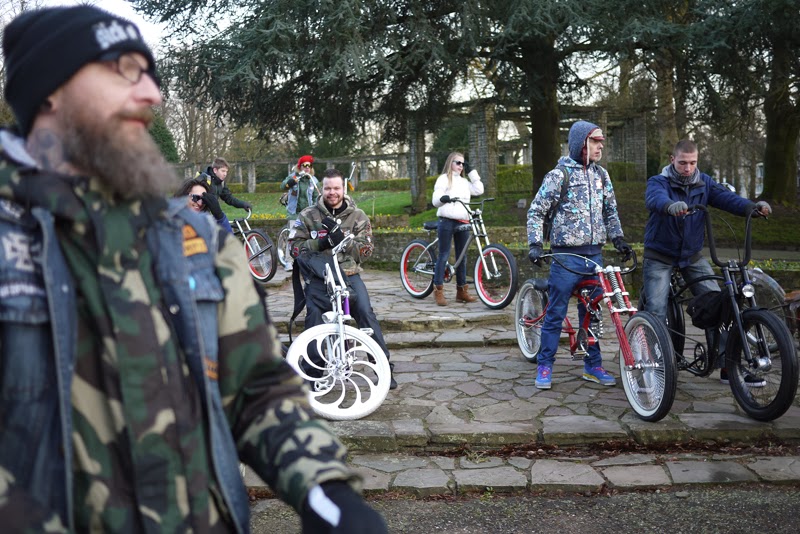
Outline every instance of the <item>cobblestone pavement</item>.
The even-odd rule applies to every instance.
[[[481,303],[455,304],[455,283],[445,287],[446,297],[451,300],[449,307],[437,307],[432,299],[414,300],[403,290],[397,272],[368,271],[363,275],[374,309],[383,326],[399,385],[376,412],[361,420],[330,423],[351,450],[351,463],[364,474],[368,490],[409,492],[422,495],[491,488],[495,491],[558,489],[595,492],[604,486],[637,488],[678,484],[763,481],[800,483],[800,456],[715,455],[700,453],[675,455],[628,453],[593,457],[590,445],[609,442],[657,446],[691,441],[751,444],[769,442],[800,443],[800,404],[797,399],[785,416],[766,424],[748,418],[733,400],[729,386],[720,384],[717,371],[706,379],[680,372],[676,400],[669,415],[655,424],[638,419],[629,407],[620,384],[611,388],[581,380],[582,362],[573,362],[563,346],[553,370],[553,389],[541,390],[534,388],[535,366],[522,360],[513,329],[513,304],[503,310],[490,310]],[[291,286],[282,270],[268,286],[268,301],[273,320],[284,329],[292,308]],[[618,377],[617,343],[608,326],[602,344],[605,368]],[[587,446],[585,457],[547,456],[538,451]],[[520,456],[496,453],[501,447],[518,447]],[[263,485],[249,473],[248,484]]]

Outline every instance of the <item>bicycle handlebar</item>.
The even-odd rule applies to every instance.
[[[559,252],[555,253],[550,253],[544,254],[539,258],[545,261],[549,259],[555,262],[568,271],[574,274],[585,276],[592,276],[596,275],[596,272],[591,272],[587,273],[573,270],[566,266],[559,260],[557,256],[572,256],[579,257],[597,266],[598,268],[603,269],[603,266],[584,256],[576,254]],[[632,266],[628,268],[620,269],[620,274],[625,275],[631,273],[638,267],[638,258],[635,251],[631,250],[631,258],[633,262]]]
[[[462,204],[467,210],[470,214],[474,211],[469,206],[480,206],[480,209],[483,210],[485,202],[490,202],[495,200],[495,198],[488,198],[482,199],[478,201],[474,201],[466,202],[461,199],[457,197],[451,197],[450,202],[458,202]]]
[[[707,216],[709,212],[706,206],[699,204],[688,206],[688,212],[685,216],[690,215],[698,211],[706,212],[705,223],[710,255],[714,264],[721,268],[726,267],[728,263],[721,261],[717,254],[716,245],[711,222],[711,217]],[[744,267],[750,262],[752,250],[752,239],[751,222],[754,215],[765,218],[755,207],[746,214],[745,231],[745,255],[743,260],[736,261],[739,267]]]

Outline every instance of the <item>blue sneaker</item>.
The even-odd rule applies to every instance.
[[[614,386],[616,382],[615,378],[610,374],[605,371],[602,367],[599,366],[594,368],[584,367],[583,379],[589,381],[608,386]]]
[[[539,364],[537,370],[537,377],[535,381],[535,386],[540,389],[550,389],[552,380],[552,368],[551,366]]]

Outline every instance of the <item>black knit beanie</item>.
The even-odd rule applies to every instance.
[[[28,11],[18,16],[6,26],[3,36],[3,49],[6,71],[5,97],[13,111],[22,135],[27,136],[42,103],[58,88],[67,81],[86,64],[115,53],[141,52],[150,63],[150,72],[155,76],[155,62],[152,54],[134,23],[92,6],[81,5],[73,7],[55,7]]]

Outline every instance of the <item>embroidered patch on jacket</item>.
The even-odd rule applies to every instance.
[[[184,241],[183,245],[184,251],[184,256],[192,256],[196,254],[207,253],[208,249],[205,241],[197,235],[196,231],[189,225],[185,225],[183,228],[183,235]]]
[[[215,381],[218,380],[218,362],[212,360],[206,357],[204,360],[207,375],[210,379]]]

